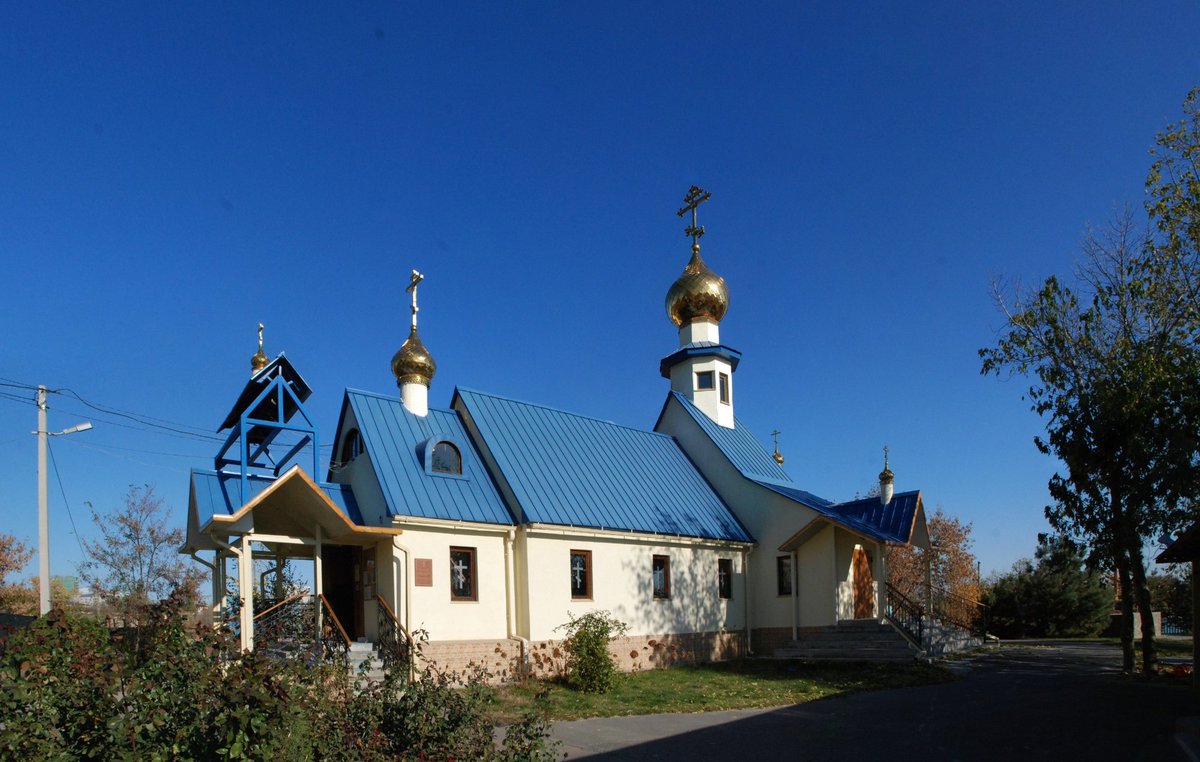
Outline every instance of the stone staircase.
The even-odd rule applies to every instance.
[[[821,661],[911,662],[919,656],[917,650],[897,631],[889,624],[873,619],[859,620],[844,620],[834,625],[805,633],[773,652],[776,658],[791,658]]]
[[[365,674],[366,678],[373,682],[382,682],[384,678],[383,661],[374,644],[366,641],[357,641],[350,643],[348,655],[348,669],[351,679],[356,679]]]

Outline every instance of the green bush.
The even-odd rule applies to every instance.
[[[407,665],[380,685],[354,685],[343,668],[273,661],[256,652],[229,658],[226,640],[219,632],[189,632],[175,600],[156,605],[140,621],[150,623],[136,631],[109,631],[94,622],[55,611],[12,636],[0,660],[0,759],[209,760],[359,760],[408,759],[551,760],[557,756],[546,740],[548,725],[542,704],[509,729],[499,748],[486,712],[492,695],[484,670],[461,674],[422,669],[412,683],[407,682]]]
[[[618,673],[615,662],[609,651],[609,643],[626,632],[629,626],[614,617],[607,611],[594,611],[577,618],[569,613],[569,622],[556,628],[563,631],[567,652],[567,663],[568,683],[579,690],[591,693],[605,693],[612,687]]]

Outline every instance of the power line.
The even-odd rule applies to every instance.
[[[12,401],[23,403],[36,405],[36,400],[31,397],[29,398],[5,392],[0,392],[0,397],[8,399]]]
[[[81,553],[86,558],[86,552],[82,545],[78,531],[76,527],[70,507],[70,503],[67,499],[60,472],[57,466],[48,437],[46,443],[51,465],[54,471],[64,503],[67,509],[68,515],[76,541]]]
[[[147,426],[153,427],[191,436],[202,436],[212,439],[220,439],[210,433],[207,428],[168,420],[108,407],[91,402],[69,388],[51,390],[54,393],[70,395],[86,406],[96,411],[129,419]],[[191,429],[194,431],[187,431],[183,429]]]

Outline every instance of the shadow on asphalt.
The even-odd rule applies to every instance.
[[[763,755],[792,760],[852,760],[874,758],[889,760],[1153,760],[1160,762],[1189,759],[1173,739],[1176,718],[1200,714],[1194,693],[1183,681],[1147,680],[1121,675],[1119,648],[1105,644],[1057,644],[1049,646],[1003,646],[946,665],[960,679],[955,682],[858,694],[771,710],[611,718],[558,723],[553,732],[571,759],[616,760],[674,760],[745,759]]]

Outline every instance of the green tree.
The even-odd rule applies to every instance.
[[[1069,637],[1098,635],[1104,628],[1112,611],[1113,591],[1105,586],[1099,573],[1085,568],[1084,559],[1077,546],[1068,537],[1040,537],[1034,560],[1025,559],[1017,562],[1012,571],[993,580],[984,597],[991,609],[990,629],[1002,637]]]
[[[1115,570],[1130,596],[1123,596],[1123,650],[1126,670],[1134,668],[1132,609],[1135,601],[1143,616],[1142,645],[1146,673],[1153,673],[1156,660],[1143,548],[1146,539],[1186,524],[1188,502],[1200,487],[1200,314],[1196,309],[1200,289],[1200,186],[1196,171],[1200,150],[1200,112],[1194,90],[1184,104],[1185,119],[1157,137],[1154,162],[1147,180],[1147,211],[1154,229],[1140,233],[1130,212],[1120,215],[1107,230],[1087,237],[1073,287],[1051,276],[1039,290],[998,299],[1007,320],[996,346],[980,350],[983,373],[1027,375],[1036,379],[1027,392],[1032,408],[1047,420],[1045,437],[1034,438],[1040,451],[1057,456],[1066,468],[1048,484],[1053,503],[1045,510],[1052,527],[1087,545],[1093,563]]]
[[[180,591],[182,600],[190,605],[198,599],[199,584],[204,578],[203,573],[186,563],[177,551],[184,538],[181,528],[167,526],[167,507],[150,486],[138,487],[130,486],[121,508],[102,515],[92,510],[92,518],[100,533],[100,539],[82,541],[87,558],[80,568],[81,576],[127,624],[138,624],[148,604],[161,600],[174,591]]]

